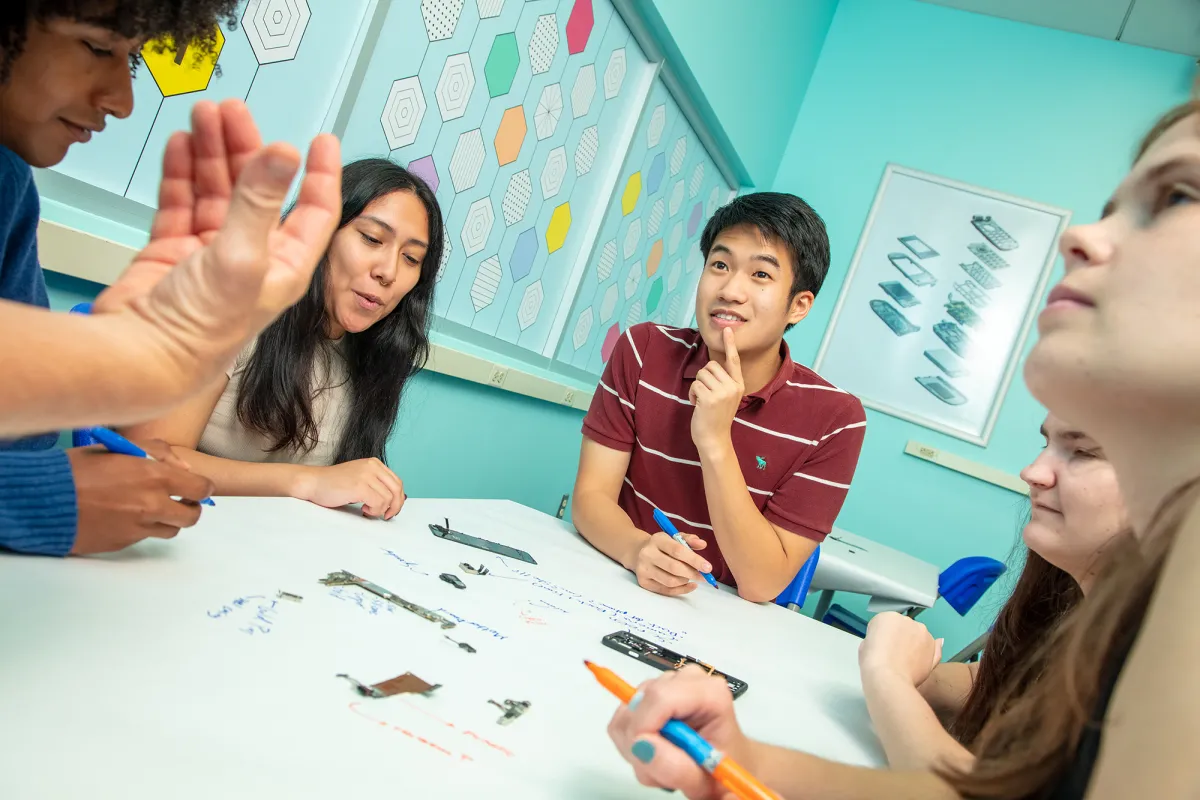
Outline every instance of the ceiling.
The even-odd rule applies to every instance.
[[[1055,28],[1162,50],[1200,57],[1200,0],[923,0],[930,3],[1047,27]]]

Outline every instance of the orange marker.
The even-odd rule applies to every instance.
[[[712,746],[683,721],[669,720],[660,732],[668,741],[680,748],[740,800],[782,800],[779,796],[766,787],[734,760]],[[610,670],[585,660],[585,664],[603,686],[626,705],[636,693],[634,688]]]

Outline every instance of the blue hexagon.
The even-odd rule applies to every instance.
[[[538,244],[535,229],[531,228],[522,232],[518,237],[511,257],[509,261],[510,272],[514,282],[518,282],[529,275],[537,252]]]
[[[660,151],[655,157],[647,174],[647,195],[652,195],[659,190],[665,169],[665,154]]]

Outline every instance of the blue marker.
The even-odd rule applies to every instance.
[[[120,434],[103,427],[94,427],[83,430],[83,433],[112,453],[155,460],[150,454]],[[206,498],[200,501],[202,505],[215,506],[214,501],[210,498]]]
[[[653,517],[660,528],[675,540],[691,551],[690,547],[683,536],[661,510],[655,509],[653,513]],[[717,582],[710,573],[705,573],[700,573],[713,588],[719,588]]]

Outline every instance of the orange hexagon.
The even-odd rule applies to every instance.
[[[659,268],[663,253],[663,242],[661,238],[654,242],[650,249],[646,262],[646,271],[647,277],[652,277]]]
[[[523,106],[515,106],[507,109],[504,113],[494,140],[495,150],[499,166],[502,166],[517,160],[527,129]]]

